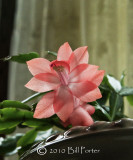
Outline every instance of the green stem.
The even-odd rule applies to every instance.
[[[27,98],[20,102],[25,103],[26,103],[38,97],[47,93],[48,92],[44,92],[42,93],[36,93],[31,96]]]
[[[53,55],[56,56],[57,56],[57,53],[56,52],[48,51],[47,50],[48,53]]]
[[[111,116],[111,121],[113,121],[115,116],[117,107],[117,103],[119,96],[120,95],[116,94],[115,104],[114,105]]]

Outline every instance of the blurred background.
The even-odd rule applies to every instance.
[[[133,86],[133,0],[11,0],[13,1],[5,0],[0,0],[0,58],[10,55],[15,55],[19,53],[27,53],[32,51],[37,52],[43,57],[47,56],[47,52],[48,50],[57,52],[59,47],[65,42],[69,42],[73,50],[81,46],[87,45],[89,50],[90,58],[89,63],[99,65],[100,69],[104,69],[107,74],[111,74],[120,79],[121,74],[124,70],[126,74],[125,83],[129,86]],[[26,65],[14,63],[9,64],[7,63],[0,63],[0,95],[1,101],[8,98],[14,100],[22,100],[33,93],[24,87],[24,86],[29,80],[31,76]],[[127,105],[125,112],[131,117],[133,117],[133,109]]]

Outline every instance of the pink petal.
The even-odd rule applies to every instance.
[[[80,97],[81,100],[85,102],[91,102],[96,101],[96,100],[101,98],[102,96],[100,91],[98,87],[97,88],[91,91]]]
[[[51,83],[52,84],[59,85],[60,84],[60,80],[59,79],[55,74],[51,73],[42,73],[35,75],[35,78],[42,81]]]
[[[37,105],[37,106],[34,113],[34,118],[39,118],[37,119],[43,118],[47,118],[55,114],[53,107],[53,104],[55,92],[54,91],[49,93],[48,93],[42,97],[42,98]]]
[[[86,64],[81,64],[79,65],[73,69],[74,70],[70,73],[69,78],[70,80],[68,81],[72,82],[76,82],[87,81],[85,80],[91,81],[93,77],[94,77],[96,72],[97,72],[98,66],[92,65],[88,64],[90,65]]]
[[[69,60],[71,71],[73,69],[78,65],[83,63],[87,63],[88,64],[89,55],[87,49],[89,47],[85,46],[83,47],[77,48],[71,56]]]
[[[37,79],[34,77],[24,86],[34,91],[39,92],[46,92],[52,90],[57,89],[58,85],[59,84],[53,83],[52,83],[41,81]]]
[[[68,43],[67,41],[66,43],[65,43],[59,48],[57,58],[58,61],[68,61],[70,56],[72,52],[72,50],[69,44]]]
[[[85,95],[89,92],[95,89],[96,87],[97,89],[97,86],[91,82],[89,81],[82,81],[84,82],[76,83],[69,83],[69,87],[74,95],[78,98],[83,97],[85,96],[83,95]]]
[[[84,108],[90,115],[94,114],[95,110],[95,107],[92,106],[88,104],[86,104],[83,106],[81,107]]]
[[[74,126],[89,126],[93,124],[94,123],[92,118],[91,117],[83,108],[79,107],[77,107],[73,112],[70,117],[70,119],[69,119],[73,127]]]
[[[103,79],[105,71],[103,70],[99,70],[95,73],[96,74],[88,79],[89,80],[90,80],[98,86],[100,85]]]
[[[55,96],[54,105],[53,104],[54,108],[54,109],[56,113],[62,121],[66,121],[72,112],[73,110],[74,104],[73,100],[73,96],[70,91],[68,87],[66,86],[62,86],[58,88]]]
[[[50,66],[50,62],[46,59],[42,58],[37,58],[33,59],[29,61],[27,61],[27,64],[29,69],[33,76],[34,75],[41,73],[44,73],[51,72]]]

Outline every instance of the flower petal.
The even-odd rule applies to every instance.
[[[33,59],[29,61],[27,61],[27,64],[29,69],[33,76],[34,75],[41,73],[44,73],[51,72],[50,66],[50,62],[46,59],[42,58],[37,58]]]
[[[91,91],[80,97],[80,100],[86,102],[91,102],[96,101],[96,100],[101,98],[102,96],[100,91],[98,87],[97,88]]]
[[[87,80],[90,80],[91,81],[98,86],[100,85],[103,79],[105,71],[103,70],[99,70],[94,74],[96,75],[94,75]]]
[[[58,85],[59,84],[53,83],[52,83],[41,81],[37,79],[34,77],[24,86],[34,91],[39,92],[46,92],[52,90],[57,89]]]
[[[87,64],[81,64],[79,65],[73,69],[69,76],[70,82],[76,82],[87,81],[85,80],[91,81],[91,80],[94,76],[97,71],[98,67],[98,66]]]
[[[49,93],[48,93],[42,97],[42,98],[37,105],[37,106],[34,113],[34,118],[39,118],[37,119],[43,118],[47,118],[55,114],[53,106],[53,104],[55,92],[54,91]]]
[[[60,80],[59,79],[55,74],[51,73],[41,73],[36,75],[35,74],[35,78],[42,81],[51,83],[57,85],[55,84],[59,85],[60,84]]]
[[[53,107],[54,105],[54,110],[59,117],[62,121],[66,121],[72,112],[73,110],[74,104],[73,100],[73,96],[70,91],[68,87],[66,86],[62,86],[58,88],[56,93],[54,102]]]
[[[57,60],[60,61],[68,61],[70,56],[72,52],[72,50],[68,42],[65,43],[59,48],[57,56]]]
[[[87,112],[86,110],[85,110],[81,107],[77,107],[73,112],[70,117],[69,119],[73,127],[74,126],[80,126],[78,125],[83,126],[89,126],[93,124],[94,123],[92,118],[91,117]]]
[[[95,110],[95,107],[91,106],[93,105],[86,104],[83,106],[81,107],[86,110],[90,115],[94,114]]]
[[[83,63],[87,63],[88,64],[89,55],[87,49],[89,47],[85,46],[83,47],[77,48],[74,52],[73,54],[72,52],[70,59],[69,58],[70,67],[71,71],[73,69],[78,65]]]
[[[74,95],[78,98],[83,97],[85,96],[83,95],[85,95],[89,92],[95,89],[96,87],[97,89],[97,86],[91,82],[89,81],[82,81],[84,82],[76,83],[69,83],[69,87]]]

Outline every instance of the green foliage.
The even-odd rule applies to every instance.
[[[115,120],[114,119],[116,115],[117,112],[118,114],[119,110],[122,114],[123,113],[123,109],[124,105],[123,97],[118,94],[114,92],[113,91],[110,95],[109,101],[110,107],[110,112],[111,120]]]
[[[21,120],[19,121],[31,119],[33,118],[33,113],[30,111],[22,110],[14,108],[3,108],[5,109],[0,109],[0,115],[2,120]]]
[[[26,61],[28,61],[34,58],[38,58],[39,56],[39,54],[35,52],[29,52],[31,53],[24,54],[20,54],[13,56],[9,56],[2,59],[4,61],[10,61],[8,60],[13,61],[20,63],[26,63]]]
[[[25,135],[18,140],[17,145],[18,146],[24,147],[28,145],[33,143],[37,135],[37,131],[35,129],[31,129],[33,130],[28,131]]]
[[[5,121],[0,119],[0,130],[1,134],[3,134],[2,131],[5,133],[5,132],[8,133],[9,131],[9,129],[11,129],[17,126],[20,122],[19,120],[9,121]]]
[[[123,73],[121,77],[120,81],[119,81],[112,76],[108,75],[104,77],[103,81],[99,87],[101,91],[102,95],[102,98],[98,100],[94,104],[94,102],[90,104],[94,105],[96,110],[93,116],[94,119],[97,120],[101,120],[110,121],[117,120],[121,118],[128,117],[124,115],[124,97],[126,96],[131,106],[132,105],[133,107],[133,88],[131,87],[125,87],[124,84],[124,80],[125,74]],[[110,103],[109,104],[109,105],[106,104]]]
[[[18,108],[23,109],[30,110],[30,107],[27,105],[23,103],[22,103],[19,101],[5,100],[4,101],[0,103],[0,108],[10,108],[8,107],[14,108]]]
[[[128,96],[133,95],[133,87],[124,87],[120,90],[119,94],[122,96]]]
[[[25,135],[21,134],[13,136],[6,136],[6,138],[1,138],[0,145],[0,155],[11,155],[17,152],[20,155],[30,147],[36,142],[41,140],[44,139],[53,133],[46,134],[48,133],[46,132],[54,126],[59,129],[66,130],[70,127],[64,128],[60,122],[59,118],[55,115],[49,118],[45,119],[36,119],[33,117],[33,113],[35,109],[38,102],[37,99],[32,105],[28,105],[30,101],[46,94],[47,92],[45,93],[36,93],[33,95],[20,102],[21,101],[4,100],[4,101],[0,103],[0,134],[4,134],[7,135],[14,132],[17,127],[21,128],[21,129],[25,128],[29,128],[29,130]],[[120,81],[113,77],[114,76],[108,75],[104,76],[104,78],[100,86],[99,87],[103,97],[95,102],[89,103],[94,106],[95,106],[95,112],[92,116],[94,120],[99,121],[111,121],[118,120],[118,119],[126,117],[124,114],[124,97],[128,97],[127,98],[129,102],[133,107],[133,87],[128,87],[124,86],[124,81],[125,73],[123,73],[120,79]],[[20,63],[25,63],[25,62],[34,58],[38,58],[39,57],[38,53],[37,53],[31,52],[33,53],[22,54],[10,57],[7,57],[2,60],[6,61],[9,60],[14,61]],[[52,55],[57,56],[57,53],[49,51],[47,52]],[[40,137],[44,138],[40,139]]]
[[[106,76],[108,80],[108,83],[113,90],[114,88],[114,91],[118,93],[121,89],[122,87],[119,81],[117,80],[113,77],[109,75]]]

